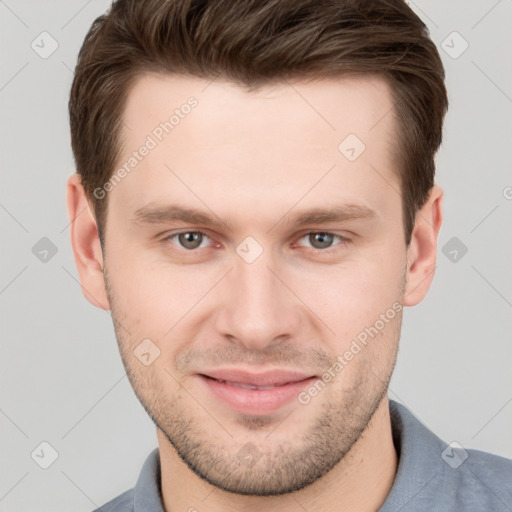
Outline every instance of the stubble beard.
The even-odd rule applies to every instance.
[[[131,352],[134,343],[122,326],[128,316],[117,310],[114,296],[105,271],[106,288],[110,303],[115,332],[122,360],[134,392],[149,416],[168,441],[185,464],[200,478],[221,490],[240,495],[263,496],[277,496],[300,490],[315,482],[344,460],[351,449],[364,433],[382,401],[387,399],[387,391],[396,362],[402,315],[397,313],[391,335],[373,343],[391,343],[395,347],[377,376],[372,366],[371,349],[365,348],[366,352],[360,360],[355,380],[350,386],[329,395],[329,399],[322,399],[322,393],[314,399],[323,400],[320,410],[315,419],[294,441],[272,442],[272,434],[265,437],[257,434],[270,428],[273,418],[239,415],[235,422],[265,441],[250,443],[238,441],[220,428],[216,436],[211,436],[211,430],[218,427],[212,416],[209,426],[194,417],[194,407],[190,406],[190,398],[186,392],[172,397],[152,371],[143,369]],[[302,428],[300,413],[304,405],[299,405],[284,421],[293,421]],[[241,455],[248,445],[254,454],[249,461]],[[343,372],[336,378],[343,379]]]

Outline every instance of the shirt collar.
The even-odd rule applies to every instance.
[[[161,471],[159,449],[155,448],[149,455],[144,463],[134,489],[134,512],[143,512],[147,511],[158,512],[164,512],[161,490]]]
[[[418,511],[427,511],[436,510],[435,506],[438,501],[446,498],[453,486],[454,474],[448,471],[448,466],[441,456],[446,444],[425,426],[403,405],[389,399],[389,406],[393,439],[399,460],[397,471],[393,485],[379,512],[395,512],[399,510],[406,510],[406,504]],[[433,494],[429,488],[434,484],[438,492]],[[430,496],[426,501],[425,496]]]

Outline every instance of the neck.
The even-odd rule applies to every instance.
[[[254,512],[262,510],[269,512],[283,512],[305,510],[309,512],[332,511],[341,512],[357,510],[361,512],[374,512],[379,509],[389,493],[395,478],[398,462],[393,442],[387,395],[385,395],[367,428],[345,457],[329,472],[314,483],[299,491],[285,495],[269,497],[246,496],[229,493],[212,486],[195,475],[179,457],[163,433],[157,429],[161,466],[161,485],[164,508],[166,512],[171,512],[183,510],[201,512],[229,512],[233,511]]]

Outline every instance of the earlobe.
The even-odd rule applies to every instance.
[[[441,188],[436,185],[432,189],[426,204],[418,211],[410,243],[407,252],[407,277],[404,295],[404,306],[414,306],[423,300],[427,293],[432,282],[436,265],[437,239],[442,222],[442,204],[443,192]]]
[[[75,261],[79,275],[83,294],[88,301],[95,306],[106,310],[110,309],[105,287],[103,271],[103,257],[96,220],[78,174],[74,174],[69,179],[67,185],[67,206],[70,222],[71,240]]]

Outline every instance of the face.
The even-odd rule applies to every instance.
[[[399,181],[394,160],[396,126],[388,86],[378,78],[349,78],[267,86],[251,93],[228,83],[166,76],[144,75],[133,86],[124,114],[123,153],[118,166],[129,170],[108,186],[109,200],[105,231],[104,266],[108,297],[122,359],[135,393],[162,433],[196,474],[218,487],[239,494],[269,495],[290,492],[312,483],[339,463],[360,437],[385,395],[397,353],[407,265]]]

